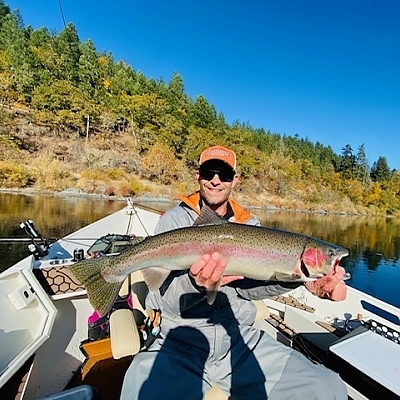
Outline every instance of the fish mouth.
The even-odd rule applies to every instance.
[[[342,268],[343,268],[340,264],[341,258],[334,261],[332,269],[332,274],[334,274],[338,271],[339,267]],[[352,276],[351,275],[349,272],[345,271],[343,276],[342,279],[344,281],[351,279]]]
[[[340,263],[342,257],[335,259],[332,263],[331,269],[329,274],[322,273],[316,274],[311,274],[309,270],[305,263],[301,260],[300,270],[306,280],[312,281],[326,275],[332,275],[336,273],[341,266]],[[345,272],[343,277],[342,280],[347,280],[351,278],[351,274],[347,272]]]

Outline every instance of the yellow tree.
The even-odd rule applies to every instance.
[[[142,163],[144,176],[149,179],[161,181],[166,184],[169,184],[174,182],[181,178],[183,167],[182,162],[177,159],[171,149],[167,146],[161,143],[157,143],[153,146],[152,146],[143,159]]]

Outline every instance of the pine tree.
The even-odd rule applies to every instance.
[[[370,176],[370,169],[368,163],[364,144],[363,144],[358,148],[358,152],[356,158],[356,178],[364,184],[362,185],[369,185],[371,181]]]
[[[58,54],[59,54],[62,60],[62,78],[67,80],[74,84],[78,84],[79,72],[79,61],[81,54],[79,37],[78,36],[76,29],[72,23],[69,23],[62,32],[61,32],[56,41]]]
[[[386,159],[385,157],[380,156],[376,162],[373,165],[371,169],[371,179],[375,182],[382,182],[390,180],[391,173]]]

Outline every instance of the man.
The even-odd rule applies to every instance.
[[[147,351],[136,355],[126,374],[121,395],[121,400],[136,399],[201,399],[214,381],[231,399],[243,400],[254,399],[347,399],[346,389],[338,375],[322,366],[313,363],[296,351],[279,343],[263,332],[252,327],[257,311],[252,301],[287,292],[296,286],[282,283],[254,281],[237,276],[223,276],[228,262],[218,253],[203,256],[192,265],[189,271],[174,271],[158,291],[149,293],[146,302],[146,309],[160,309],[162,314],[161,335]],[[202,151],[195,176],[199,184],[199,191],[183,198],[181,203],[164,214],[156,227],[156,233],[193,225],[205,203],[221,216],[232,222],[254,225],[260,225],[260,221],[230,197],[231,192],[238,182],[239,178],[236,172],[236,154],[231,150],[221,146],[214,146]],[[346,287],[342,281],[343,271],[338,270],[332,278],[325,277],[307,288],[311,291],[334,300],[342,300],[346,294]],[[209,306],[206,297],[206,289],[214,287],[217,282],[221,283],[215,302]]]

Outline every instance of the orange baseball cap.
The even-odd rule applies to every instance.
[[[231,150],[225,147],[217,145],[219,146],[213,146],[203,151],[200,156],[199,163],[199,167],[205,162],[211,160],[220,160],[224,162],[230,166],[236,172],[236,154]]]

